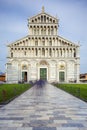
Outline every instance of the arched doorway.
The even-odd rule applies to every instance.
[[[64,71],[60,71],[59,74],[59,82],[64,82],[65,80],[65,72]]]
[[[65,82],[66,78],[66,74],[65,76],[66,72],[66,65],[65,61],[59,61],[59,66],[58,64],[59,72],[59,82]]]
[[[22,67],[22,80],[23,82],[27,82],[28,78],[28,74],[27,69],[28,68],[27,64],[23,64]]]
[[[23,82],[27,82],[27,73],[28,72],[24,71],[22,73],[22,80]]]
[[[40,79],[45,80],[47,80],[47,68],[40,68]]]
[[[48,67],[49,65],[47,61],[43,60],[41,60],[38,65],[38,73],[39,71],[38,76],[39,79],[48,80]]]

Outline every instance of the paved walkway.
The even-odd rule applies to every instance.
[[[0,109],[0,130],[87,130],[87,104],[84,102],[68,94],[61,90],[56,88],[49,84],[47,84],[43,87],[41,87],[35,86],[5,106],[1,108]]]

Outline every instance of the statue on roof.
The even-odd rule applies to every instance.
[[[45,10],[43,5],[42,8],[42,13],[44,13],[44,9]]]

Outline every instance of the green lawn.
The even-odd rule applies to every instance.
[[[87,102],[87,84],[55,84],[55,86],[56,86],[61,89],[62,89],[67,92],[83,100]]]
[[[0,104],[3,103],[5,103],[9,101],[10,100],[11,100],[22,93],[27,90],[32,86],[28,84],[3,84],[1,85],[0,86]]]

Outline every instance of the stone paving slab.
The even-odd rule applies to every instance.
[[[3,107],[0,108],[0,130],[87,130],[87,103],[84,102],[57,88],[49,84],[44,85],[46,86],[41,87],[36,85],[29,90],[25,92],[25,93],[18,97],[8,104]]]

